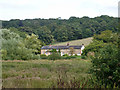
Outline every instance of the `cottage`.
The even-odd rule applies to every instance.
[[[61,57],[62,56],[65,54],[71,55],[71,48],[73,48],[73,52],[72,50],[74,56],[75,54],[80,55],[82,54],[82,50],[85,48],[83,43],[81,46],[68,46],[70,45],[64,46],[50,46],[52,45],[48,46],[43,46],[41,49],[41,54],[43,54],[47,55],[47,56],[51,54],[50,50],[55,49],[58,51],[59,49],[61,53]]]

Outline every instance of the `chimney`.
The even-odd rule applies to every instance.
[[[84,44],[81,45],[84,46]]]
[[[85,44],[82,44],[82,48],[81,49],[83,50],[85,48],[84,45]]]
[[[68,41],[67,46],[69,46],[69,42]]]

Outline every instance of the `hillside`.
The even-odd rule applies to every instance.
[[[21,37],[23,37],[24,39],[25,35],[24,34],[26,33],[30,35],[33,33],[36,35],[38,35],[39,39],[45,43],[47,45],[54,42],[54,41],[59,42],[63,42],[67,41],[83,39],[86,38],[91,37],[95,34],[99,34],[103,31],[108,30],[110,30],[114,32],[117,32],[117,29],[118,19],[114,17],[111,17],[106,15],[103,15],[92,18],[86,17],[85,16],[80,18],[78,17],[71,17],[68,19],[39,19],[41,18],[35,19],[26,19],[24,20],[14,19],[7,21],[3,21],[2,24],[3,24],[2,27],[4,28],[11,29],[9,30],[14,31],[21,35]],[[21,33],[24,32],[23,34]]]
[[[84,44],[86,46],[90,44],[90,42],[92,42],[93,37],[89,37],[89,38],[82,39],[69,41],[65,42],[57,43],[52,45],[66,45],[68,43],[71,45],[80,45]]]

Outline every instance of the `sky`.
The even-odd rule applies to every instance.
[[[63,19],[68,19],[72,16],[79,17],[87,16],[92,18],[95,17],[103,15],[107,15],[115,17],[118,17],[118,4],[119,0],[0,0],[0,20],[20,19],[22,19],[20,20],[27,19],[42,18],[47,19],[52,18],[56,18],[61,17]]]

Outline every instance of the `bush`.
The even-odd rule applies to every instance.
[[[32,58],[33,60],[37,60],[40,59],[40,55],[36,55],[34,54]]]
[[[82,54],[81,59],[86,59],[87,58],[84,54],[83,56]]]
[[[63,56],[62,59],[72,59],[68,56]]]
[[[40,55],[40,58],[43,59],[49,59],[47,58],[49,57],[44,54]]]
[[[64,56],[61,58],[66,59],[72,59],[77,57],[75,56]]]
[[[61,57],[59,53],[57,53],[53,52],[52,54],[48,56],[49,61],[50,60],[54,60],[61,59]]]
[[[120,89],[120,59],[118,59],[119,55],[118,56],[118,52],[117,48],[118,49],[115,45],[109,44],[108,45],[101,49],[97,52],[96,52],[94,57],[92,57],[92,61],[93,67],[92,65],[91,72],[94,73],[92,74],[96,76],[97,80],[100,84],[105,86],[105,88],[107,87],[111,87],[111,88],[115,87],[119,87]]]
[[[78,56],[76,53],[75,56]]]
[[[73,58],[76,58],[76,56],[68,56],[72,59]]]
[[[37,36],[32,34],[32,36],[27,36],[26,39],[25,39],[21,37],[17,34],[13,32],[12,32],[9,30],[4,29],[3,28],[2,33],[1,37],[2,35],[1,41],[2,39],[2,47],[1,47],[2,49],[0,50],[1,54],[3,60],[29,60],[36,59],[40,59],[39,52],[40,54],[39,50],[40,52],[40,47],[42,46],[42,42],[41,41],[37,39]]]
[[[63,56],[70,56],[68,54],[64,54]]]

